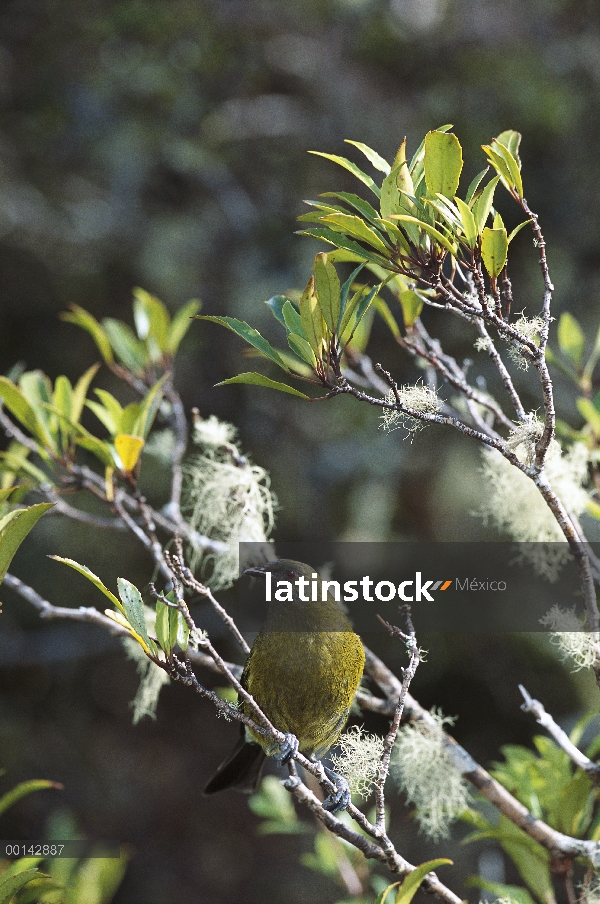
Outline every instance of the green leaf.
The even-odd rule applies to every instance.
[[[124,609],[120,601],[103,583],[90,569],[69,558],[65,558],[55,555],[50,555],[48,558],[67,565],[85,577],[105,595],[113,604],[118,610],[125,614]]]
[[[386,257],[390,254],[391,249],[385,244],[378,233],[370,227],[359,217],[352,214],[335,213],[323,217],[319,220],[326,224],[335,231],[340,231],[345,234],[364,242]]]
[[[310,154],[322,157],[336,163],[346,169],[367,186],[378,198],[380,194],[380,190],[372,178],[367,175],[348,159],[344,157],[339,156],[316,151],[309,151]]]
[[[456,195],[463,163],[461,146],[455,134],[436,131],[431,131],[426,135],[425,140],[424,173],[428,192],[434,196],[440,193],[446,197],[451,198]]]
[[[508,237],[508,244],[510,244],[514,237],[527,225],[531,222],[531,219],[528,219],[519,224],[513,229]]]
[[[496,186],[500,180],[500,176],[495,176],[485,187],[477,200],[473,206],[473,213],[477,226],[478,234],[481,234],[485,226],[493,204],[493,200]]]
[[[520,168],[521,164],[518,152],[522,136],[519,132],[512,130],[505,130],[493,140],[508,149]]]
[[[262,386],[291,394],[306,399],[310,398],[309,397],[290,386],[273,380],[261,374],[252,372],[246,372],[220,382],[214,385],[219,386],[237,383]]]
[[[384,267],[389,267],[389,263],[387,259],[379,255],[369,252],[356,242],[344,235],[337,233],[330,229],[326,228],[315,227],[315,228],[299,231],[298,234],[314,237],[333,245],[337,248],[350,252],[356,256],[356,260],[370,261]]]
[[[2,470],[6,473],[11,472],[18,474],[22,472],[26,474],[36,482],[41,484],[49,482],[48,475],[36,467],[27,460],[26,455],[22,455],[11,453],[10,449],[6,452],[0,452],[0,461],[4,463]]]
[[[277,353],[258,331],[251,327],[245,322],[231,317],[223,316],[196,315],[196,319],[205,320],[219,324],[227,328],[256,348],[266,357],[271,360],[284,370],[288,370],[287,369]]]
[[[341,335],[342,330],[341,325],[343,321],[349,293],[351,286],[358,275],[365,265],[364,261],[356,267],[341,287],[340,294],[340,312],[336,329],[337,334]],[[330,261],[332,256],[330,253],[329,257]]]
[[[321,359],[323,350],[323,339],[327,331],[324,322],[322,309],[315,291],[315,278],[311,276],[302,294],[300,301],[299,329],[290,325],[290,332],[306,338],[315,354],[317,359]]]
[[[420,144],[412,159],[409,167],[412,178],[415,185],[418,183],[423,175],[423,164],[425,152],[425,139],[423,139]],[[437,132],[448,132],[453,127],[452,124],[446,124],[436,129]]]
[[[42,874],[36,869],[27,869],[14,876],[6,878],[0,876],[0,904],[9,904],[14,898],[17,893],[30,882],[34,879],[39,878]]]
[[[378,216],[377,211],[366,201],[356,194],[344,192],[330,192],[322,193],[319,197],[334,197],[342,200],[355,209],[367,220],[376,223]]]
[[[73,389],[71,383],[65,375],[60,375],[56,378],[54,391],[52,399],[54,407],[60,411],[67,419],[72,419],[73,397]]]
[[[585,349],[585,336],[576,318],[568,312],[563,312],[560,317],[558,325],[558,340],[560,351],[571,360],[578,370],[581,366]]]
[[[406,139],[404,139],[397,156],[398,162],[382,183],[380,208],[382,217],[386,218],[393,214],[405,212],[409,214],[413,212],[414,202],[410,199],[414,194],[414,187],[412,178],[405,159],[405,153]]]
[[[494,279],[498,277],[505,265],[507,257],[508,245],[507,234],[505,229],[492,229],[485,227],[482,234],[481,245],[481,253],[483,262],[490,277]]]
[[[53,507],[53,503],[40,503],[24,509],[19,509],[9,513],[0,523],[0,573],[0,583],[2,582],[13,558],[20,545],[44,513]]]
[[[504,145],[500,144],[494,139],[491,145],[481,145],[489,161],[501,178],[503,182],[509,191],[515,191],[517,195],[521,198],[523,197],[523,185],[518,163],[508,149]]]
[[[113,350],[117,357],[128,370],[135,374],[139,374],[144,371],[149,362],[145,344],[136,337],[132,329],[126,324],[113,318],[105,318],[102,322],[102,326],[107,334]]]
[[[323,317],[332,334],[335,330],[338,322],[340,311],[340,297],[341,291],[340,282],[334,266],[329,261],[326,254],[322,252],[316,255],[314,265],[314,288]],[[363,221],[356,217],[350,218],[356,220],[364,226]],[[371,231],[365,226],[365,230]]]
[[[476,222],[472,212],[467,203],[466,203],[456,196],[455,201],[461,217],[461,222],[466,242],[470,248],[474,248],[477,241],[478,234]]]
[[[282,310],[286,331],[300,335],[307,339],[308,337],[302,323],[301,316],[290,300],[286,300]]]
[[[176,644],[177,640],[178,617],[179,613],[177,609],[169,606],[160,600],[156,601],[156,634],[159,645],[164,652],[169,655]]]
[[[61,313],[60,318],[66,322],[70,322],[83,328],[91,335],[95,342],[105,363],[110,366],[114,361],[114,357],[109,337],[98,321],[89,312],[74,304],[70,306],[70,311]]]
[[[122,609],[129,623],[132,627],[137,635],[144,641],[147,648],[150,649],[153,645],[148,636],[144,612],[144,604],[139,590],[130,582],[122,578],[118,578],[117,583],[119,595],[123,604]]]
[[[77,382],[73,390],[73,394],[71,412],[70,418],[74,423],[78,423],[81,417],[82,412],[87,394],[90,384],[99,368],[100,364],[94,364],[83,374]]]
[[[399,294],[399,300],[402,308],[404,323],[407,329],[413,326],[415,322],[420,315],[424,305],[424,299],[414,291],[409,289]]]
[[[113,437],[119,431],[120,418],[116,421],[112,413],[104,406],[91,400],[86,400],[85,404],[96,416],[106,428]]]
[[[390,171],[390,166],[385,159],[381,157],[378,153],[365,144],[347,139],[345,139],[345,143],[351,144],[361,151],[373,166],[376,169],[387,175]]]
[[[55,444],[46,426],[37,415],[35,410],[24,394],[22,390],[4,376],[0,376],[0,397],[8,409],[20,424],[26,428],[41,444],[44,449],[53,449]]]
[[[286,323],[283,314],[283,307],[288,300],[286,296],[278,295],[279,296],[274,296],[264,303],[270,308],[271,312],[277,321],[286,328]]]
[[[476,193],[481,182],[484,177],[487,173],[490,167],[486,167],[478,174],[477,174],[470,184],[465,197],[466,203],[471,207]]]
[[[399,220],[403,222],[413,223],[419,226],[420,229],[427,233],[440,245],[454,256],[456,256],[457,250],[449,241],[445,236],[434,227],[414,217],[406,215],[393,215],[391,218]]]
[[[136,420],[132,426],[132,433],[145,439],[147,438],[157,413],[162,396],[163,387],[169,375],[165,373],[151,388],[145,397],[139,404],[139,414]]]
[[[107,467],[116,467],[116,463],[109,444],[86,432],[77,438],[76,443],[81,447],[91,452]]]
[[[426,875],[442,865],[452,865],[453,861],[446,858],[439,858],[420,864],[405,878],[396,895],[395,904],[410,904]]]
[[[170,357],[174,357],[178,350],[180,344],[191,326],[191,321],[201,308],[201,302],[195,299],[190,301],[179,310],[173,318],[169,329],[165,344],[165,351]]]
[[[313,351],[306,339],[296,334],[290,333],[287,337],[288,343],[293,352],[297,354],[300,358],[310,365],[313,369],[316,368],[316,359]]]
[[[48,780],[34,780],[21,782],[0,798],[0,816],[18,801],[31,793],[39,790],[52,789],[62,790],[62,785]]]
[[[146,342],[151,352],[152,360],[159,360],[166,348],[170,325],[170,318],[167,308],[160,300],[141,288],[135,287],[133,291],[133,306],[134,320],[139,339]]]

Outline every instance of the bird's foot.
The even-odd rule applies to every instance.
[[[328,794],[322,805],[325,810],[333,813],[347,809],[351,801],[350,789],[347,781],[341,776],[330,768],[324,766],[324,771],[328,779],[335,784],[336,790]]]
[[[293,733],[286,733],[285,737],[285,741],[281,744],[280,753],[276,755],[275,759],[280,766],[285,764],[295,757],[298,752],[299,746],[298,738]]]

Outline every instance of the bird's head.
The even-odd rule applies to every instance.
[[[315,571],[312,567],[298,561],[283,559],[261,565],[250,567],[244,570],[243,574],[264,577],[267,572],[271,573],[274,581],[285,580],[283,581],[293,582],[302,576],[309,579],[311,578]]]

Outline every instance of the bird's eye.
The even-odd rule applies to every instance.
[[[290,580],[294,579],[295,577],[295,572],[290,570],[291,571],[286,572],[286,578]]]

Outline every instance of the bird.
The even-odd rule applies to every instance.
[[[291,600],[270,600],[265,623],[253,643],[240,681],[274,726],[287,736],[282,746],[242,725],[238,743],[205,787],[204,793],[209,795],[228,788],[250,793],[256,790],[266,756],[274,756],[279,763],[287,762],[299,751],[312,760],[320,760],[337,740],[347,721],[353,699],[361,680],[365,658],[361,640],[354,631],[339,603],[328,593],[325,600],[312,600],[312,590],[302,594],[297,580],[304,577],[310,587],[316,576],[319,592],[322,585],[320,577],[311,566],[294,560],[282,559],[246,569],[243,573],[263,577],[270,573],[271,588],[276,589],[280,580],[291,586]],[[326,774],[337,788],[322,804],[333,812],[348,807],[350,796],[347,782],[331,769],[324,767]],[[247,702],[242,702],[241,709],[246,715],[255,718],[255,714]],[[311,597],[303,600],[300,595]]]

